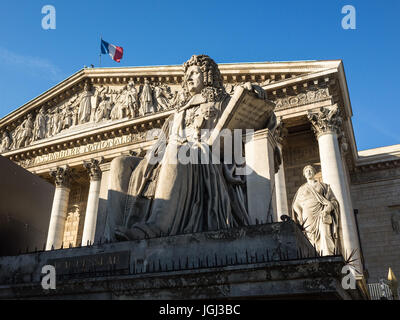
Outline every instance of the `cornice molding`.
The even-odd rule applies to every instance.
[[[357,173],[368,172],[380,170],[385,169],[396,168],[400,168],[400,159],[396,160],[390,160],[384,161],[368,164],[358,165],[354,168],[354,172]]]

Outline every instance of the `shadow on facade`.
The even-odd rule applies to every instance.
[[[46,240],[55,188],[49,183],[38,177],[7,159],[1,156],[0,158],[0,256],[9,255],[14,255],[28,250],[41,249]]]

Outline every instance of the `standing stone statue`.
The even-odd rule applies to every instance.
[[[141,105],[142,111],[142,115],[156,112],[156,110],[154,106],[153,97],[153,91],[147,78],[144,82],[144,84],[140,98]]]
[[[46,116],[44,111],[44,107],[41,107],[40,111],[39,112],[36,117],[34,124],[33,137],[34,141],[36,141],[45,138],[46,134]]]
[[[79,124],[87,123],[90,119],[91,113],[91,99],[93,95],[91,91],[90,85],[87,81],[84,86],[84,91],[81,97],[78,114]]]
[[[189,232],[198,232],[247,225],[249,220],[245,202],[246,198],[243,177],[238,177],[228,164],[213,161],[209,145],[201,140],[199,133],[202,129],[214,130],[231,97],[225,92],[221,75],[216,63],[208,55],[196,55],[184,64],[184,86],[186,100],[165,122],[158,139],[145,158],[123,156],[115,158],[112,162],[110,172],[110,186],[107,204],[107,218],[105,236],[110,241],[133,239],[140,239],[157,236],[161,233],[172,235]],[[178,159],[180,153],[192,151],[197,159],[209,159],[202,162],[183,162]],[[150,86],[147,82],[143,90],[145,96],[150,96]],[[142,107],[153,100],[142,98]]]
[[[129,111],[129,116],[132,118],[139,116],[139,108],[138,93],[136,89],[133,81],[128,82],[127,93],[127,98],[126,96],[127,101],[126,101]]]
[[[306,235],[310,241],[316,248],[318,252],[322,252],[322,255],[331,255],[335,254],[335,249],[338,248],[339,204],[330,187],[330,186],[315,179],[316,170],[309,165],[303,168],[303,175],[308,181],[300,187],[294,197],[292,207],[292,216],[294,220],[304,226]]]

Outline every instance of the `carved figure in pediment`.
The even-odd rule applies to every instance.
[[[154,93],[155,99],[157,103],[158,111],[167,110],[169,109],[169,102],[164,92],[163,88],[159,85],[154,87]]]
[[[10,149],[17,149],[18,147],[19,142],[22,130],[21,125],[18,125],[11,134],[12,142]]]
[[[16,148],[24,147],[28,145],[31,141],[33,137],[33,127],[34,127],[32,114],[28,114],[26,118],[22,123],[17,131],[16,140]]]
[[[95,95],[96,95],[100,97],[103,92],[107,92],[108,91],[108,87],[103,86],[105,85],[101,85],[95,88]]]
[[[170,108],[172,109],[174,108],[178,108],[184,105],[185,101],[188,99],[187,94],[185,90],[179,90],[181,91],[176,91],[174,92]]]
[[[33,140],[36,141],[45,138],[46,134],[46,117],[44,107],[41,107],[40,111],[39,112],[36,117],[34,124],[33,135]]]
[[[308,181],[300,187],[294,197],[292,207],[292,215],[293,219],[304,227],[305,234],[310,241],[316,248],[318,252],[322,252],[323,255],[333,255],[338,247],[338,231],[340,211],[339,204],[334,195],[329,185],[315,179],[316,171],[312,166],[308,165],[303,170],[303,175]]]
[[[61,130],[64,130],[69,128],[73,125],[73,121],[74,113],[73,108],[67,104],[63,110],[62,113]]]
[[[124,118],[128,115],[129,111],[126,101],[127,99],[127,93],[125,85],[120,91],[118,91],[115,101],[114,106],[111,111],[111,119],[114,120],[119,120]]]
[[[69,128],[78,124],[78,99],[79,95],[75,94],[63,105],[62,109],[61,126],[61,130],[63,130]]]
[[[5,152],[9,150],[12,142],[10,137],[7,131],[3,131],[2,136],[2,138],[0,146],[0,153],[1,153]]]
[[[139,116],[139,106],[138,93],[136,89],[133,81],[128,82],[127,91],[126,101],[129,111],[129,117],[133,118]]]
[[[153,90],[147,78],[144,82],[143,88],[140,96],[141,110],[141,114],[143,115],[156,112],[156,109],[154,105],[153,96]]]
[[[105,92],[103,91],[100,95],[100,102],[96,110],[95,117],[95,122],[97,123],[103,120],[109,119],[110,118],[111,108],[112,108],[111,105],[109,98],[107,97]]]
[[[79,124],[82,124],[90,121],[91,112],[92,106],[91,99],[93,95],[93,93],[91,90],[90,84],[87,81],[84,86],[84,91],[81,96],[80,99],[78,114],[78,118]]]
[[[51,131],[51,135],[49,136],[53,136],[57,134],[61,131],[62,127],[62,114],[59,107],[57,106],[56,106],[51,114],[50,118],[51,116],[49,131]]]

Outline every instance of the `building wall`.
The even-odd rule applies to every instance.
[[[400,215],[400,182],[400,168],[398,169],[388,169],[357,173],[352,175],[352,184],[351,189],[353,201],[354,209],[358,209],[357,221],[358,220],[361,243],[365,261],[365,266],[369,274],[369,283],[378,282],[380,278],[387,279],[389,266],[398,278],[400,274],[400,233],[396,233],[392,224],[392,215]]]
[[[27,250],[42,249],[46,242],[47,232],[49,225],[51,208],[52,208],[54,193],[54,186],[42,179],[17,165],[5,157],[0,156],[0,256],[5,255],[14,255]]]
[[[318,146],[315,136],[311,131],[290,135],[288,136],[284,145],[283,146],[283,159],[285,174],[285,179],[287,191],[289,212],[291,211],[292,203],[295,194],[300,186],[306,182],[306,181],[303,175],[303,168],[307,165],[313,165],[317,171],[317,178],[321,178],[320,168],[320,164]]]

